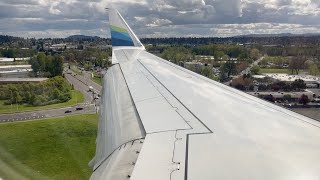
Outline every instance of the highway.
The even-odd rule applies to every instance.
[[[25,112],[9,114],[1,114],[0,117],[0,123],[16,122],[32,120],[47,118],[54,117],[60,117],[70,115],[79,114],[96,113],[96,104],[100,104],[99,103],[94,101],[92,92],[88,92],[88,85],[93,87],[97,92],[98,93],[100,93],[102,88],[101,86],[91,81],[90,76],[89,79],[79,75],[64,73],[65,77],[71,85],[72,83],[74,87],[74,88],[84,94],[85,99],[84,103],[78,104],[74,106],[70,107],[60,108],[56,109],[42,110],[29,112]],[[83,110],[76,110],[77,106],[83,108]],[[73,112],[69,113],[64,113],[68,110],[70,110]]]
[[[54,117],[60,117],[68,115],[81,114],[94,113],[96,112],[95,109],[94,105],[76,105],[78,106],[63,108],[57,109],[43,110],[30,112],[26,112],[10,114],[1,114],[0,119],[0,123],[15,122],[31,120],[47,118]],[[82,107],[83,109],[84,110],[76,111],[76,107]],[[64,112],[68,110],[70,110],[73,112],[67,114]]]
[[[75,76],[74,77],[84,84],[87,85],[87,87],[87,89],[89,85],[90,86],[92,86],[95,91],[96,92],[100,94],[102,90],[102,86],[98,84],[91,80],[91,72],[83,71],[83,73],[82,71],[83,75],[78,74]]]

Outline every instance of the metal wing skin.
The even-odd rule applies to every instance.
[[[320,180],[320,123],[316,121],[206,78],[192,72],[146,52],[140,41],[125,22],[117,10],[110,9],[110,24],[112,33],[113,55],[113,65],[108,71],[104,78],[103,94],[100,112],[96,154],[95,158],[90,163],[94,170],[91,179],[122,180],[126,179],[139,180],[211,180],[215,179],[224,180],[279,180]]]

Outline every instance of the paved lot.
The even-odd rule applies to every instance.
[[[318,121],[320,121],[320,109],[318,108],[291,108],[293,109],[289,109],[291,110],[298,113],[303,115],[309,117]]]

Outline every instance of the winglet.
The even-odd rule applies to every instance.
[[[122,46],[139,47],[144,48],[144,47],[138,38],[134,33],[129,26],[125,21],[121,15],[116,9],[112,8],[108,8],[109,12],[109,19],[111,35],[112,44],[113,48],[115,46]]]

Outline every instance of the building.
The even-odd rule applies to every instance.
[[[320,88],[320,78],[315,76],[307,75],[292,75],[284,74],[278,73],[280,74],[266,74],[263,76],[267,77],[272,78],[270,79],[286,82],[293,82],[300,79],[304,81],[306,83],[307,87],[312,88]]]
[[[0,84],[13,84],[28,83],[39,83],[44,81],[48,79],[49,78],[0,78]]]
[[[292,100],[297,101],[303,94],[308,96],[309,99],[312,100],[315,98],[313,93],[309,91],[299,92],[276,92],[270,91],[267,91],[263,92],[248,92],[248,94],[258,97],[261,96],[266,96],[271,95],[277,100],[282,100],[285,95],[290,95],[292,99]]]

